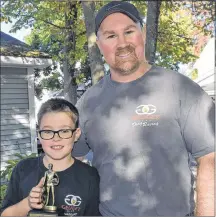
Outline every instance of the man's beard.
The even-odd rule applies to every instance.
[[[127,75],[131,74],[136,71],[139,67],[140,63],[136,55],[134,47],[130,45],[127,46],[123,48],[119,48],[116,52],[115,64],[112,68],[117,72],[122,75]],[[128,57],[124,58],[121,57],[121,55],[127,54],[130,53]]]

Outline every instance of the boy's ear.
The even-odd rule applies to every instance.
[[[79,128],[77,128],[75,132],[75,137],[74,142],[77,142],[81,135],[81,129]]]

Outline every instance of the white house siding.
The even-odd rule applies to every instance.
[[[1,113],[1,168],[5,167],[5,161],[11,159],[15,159],[14,153],[27,153],[32,151],[31,144],[31,139],[29,115],[29,100],[28,85],[27,74],[28,76],[27,68],[23,68],[1,67],[1,86],[0,101],[1,105],[0,109]]]
[[[193,67],[193,68],[198,70],[198,78],[194,81],[196,82],[213,98],[215,98],[215,54],[215,38],[211,38],[208,42],[207,44],[200,55],[200,57],[196,62]]]

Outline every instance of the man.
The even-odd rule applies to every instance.
[[[193,215],[194,209],[196,215],[207,216],[214,215],[214,104],[210,97],[196,84],[188,78],[176,72],[156,66],[150,66],[145,58],[145,31],[142,25],[142,21],[136,8],[127,2],[114,1],[109,3],[99,10],[95,20],[97,40],[97,44],[101,52],[110,68],[110,75],[106,76],[95,85],[89,89],[79,101],[78,106],[81,117],[82,137],[75,146],[73,154],[78,157],[85,155],[90,148],[93,152],[93,165],[98,169],[100,177],[100,211],[102,215],[151,216],[180,216]],[[198,161],[197,198],[196,208],[194,202],[194,193],[192,189],[193,177],[189,167],[189,155],[191,155]]]

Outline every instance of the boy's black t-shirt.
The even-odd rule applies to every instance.
[[[59,184],[55,188],[55,204],[58,209],[58,215],[63,216],[73,215],[73,216],[77,215],[81,216],[88,215],[88,216],[99,215],[99,177],[98,173],[96,169],[80,161],[75,159],[74,164],[70,167],[63,171],[57,172],[59,179]],[[19,202],[23,199],[28,196],[32,188],[35,187],[48,169],[44,165],[42,160],[43,156],[35,158],[31,158],[20,161],[14,169],[8,186],[5,198],[2,204],[1,213],[8,207],[13,205]]]

